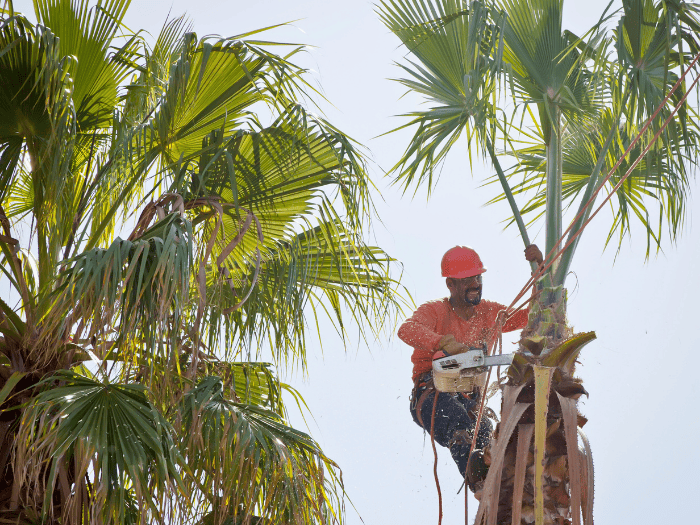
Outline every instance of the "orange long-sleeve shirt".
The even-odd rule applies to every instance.
[[[397,334],[399,338],[414,349],[411,359],[414,365],[413,370],[413,379],[432,369],[432,358],[443,335],[452,334],[457,341],[472,347],[477,347],[488,342],[499,311],[505,309],[504,305],[483,299],[475,308],[475,314],[468,320],[464,320],[455,313],[447,297],[440,300],[429,301],[418,308],[410,318],[405,321],[399,329]],[[503,326],[503,333],[523,328],[527,325],[528,310],[520,310]]]

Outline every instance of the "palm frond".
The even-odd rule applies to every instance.
[[[0,178],[0,195],[6,197],[14,180],[23,167],[19,163],[22,144],[26,147],[29,162],[35,175],[33,181],[33,203],[38,232],[38,248],[40,253],[39,274],[40,282],[45,285],[51,277],[61,236],[47,236],[48,228],[61,229],[64,223],[60,205],[62,193],[70,176],[69,167],[75,132],[75,115],[70,94],[73,87],[71,72],[74,67],[74,59],[60,54],[58,37],[49,29],[40,25],[33,25],[20,14],[0,20],[0,143],[3,153],[3,165],[6,169]]]
[[[275,413],[255,406],[231,402],[223,396],[224,385],[218,377],[205,377],[184,398],[178,409],[182,422],[182,451],[190,473],[184,482],[195,495],[193,507],[203,514],[211,513],[212,523],[223,523],[229,517],[236,523],[257,516],[270,523],[321,524],[340,522],[342,518],[338,499],[342,491],[335,464],[326,457],[310,437],[285,425],[283,420]]]
[[[348,315],[367,340],[380,334],[385,326],[389,326],[401,309],[395,293],[400,284],[389,277],[391,258],[378,248],[355,242],[346,233],[342,224],[336,221],[328,221],[309,228],[292,237],[279,242],[271,249],[264,252],[258,279],[247,302],[229,315],[224,315],[225,310],[236,304],[250,286],[256,268],[251,260],[246,269],[240,267],[237,273],[217,276],[208,283],[209,304],[213,306],[209,311],[208,347],[222,346],[230,349],[229,358],[247,348],[255,354],[259,344],[268,343],[278,363],[305,365],[308,322],[304,315],[305,309],[310,308],[314,315],[316,330],[319,331],[319,316],[332,319],[341,338],[347,337]],[[216,345],[223,332],[226,341],[221,345]],[[232,344],[235,340],[243,346]]]
[[[17,465],[22,465],[20,483],[45,488],[36,492],[33,499],[20,502],[28,507],[43,508],[43,514],[48,515],[52,507],[52,495],[55,489],[62,491],[66,503],[62,511],[66,518],[74,510],[108,523],[123,523],[129,511],[129,500],[134,499],[143,516],[152,516],[160,522],[171,510],[159,496],[181,484],[177,465],[180,461],[170,425],[148,401],[142,386],[135,384],[124,385],[95,381],[64,371],[42,382],[49,387],[39,394],[24,413],[17,442]]]
[[[387,27],[399,37],[409,52],[417,61],[407,60],[408,65],[399,65],[409,77],[398,81],[410,90],[421,94],[432,107],[427,110],[408,113],[410,121],[394,130],[417,126],[416,131],[401,159],[391,170],[406,191],[413,183],[417,187],[426,182],[429,194],[436,181],[434,176],[448,151],[464,132],[470,146],[480,147],[483,154],[486,134],[494,135],[496,113],[493,106],[502,49],[500,17],[494,19],[490,10],[481,2],[409,0],[400,0],[396,2],[382,2],[379,11],[380,17]]]
[[[694,120],[685,123],[685,131],[681,127],[683,122],[671,121],[667,133],[661,136],[653,148],[632,172],[624,185],[619,188],[614,198],[611,226],[605,244],[616,238],[618,249],[625,237],[631,234],[633,224],[637,222],[646,236],[647,256],[653,248],[659,250],[666,235],[673,243],[682,230],[687,210],[692,170],[697,164],[697,155],[687,151],[694,151],[700,137],[700,132]],[[611,126],[615,125],[611,112],[603,113],[597,126],[569,126],[563,140],[562,178],[562,197],[568,207],[583,195],[595,166],[602,154],[606,158],[599,179],[607,175],[639,130],[628,122],[621,124],[613,142],[606,152],[602,150]],[[544,141],[540,136],[541,143],[514,151],[519,163],[509,176],[515,195],[528,195],[528,202],[520,209],[524,215],[541,213],[546,203],[546,189],[543,183],[546,159]],[[650,131],[630,152],[609,180],[607,187],[611,189],[638,158],[652,136]],[[502,194],[489,202],[498,202],[506,197]],[[497,182],[494,176],[490,182]]]
[[[114,44],[124,16],[131,0],[109,0],[92,7],[86,2],[58,2],[50,0],[34,0],[35,13],[39,23],[50,28],[60,40],[60,51],[62,55],[75,57],[76,61],[71,69],[71,75],[74,81],[72,95],[78,128],[85,131],[109,127],[113,110],[117,103],[118,87],[130,74],[129,59],[135,56],[135,41],[130,39],[119,49],[112,53],[109,48]]]
[[[563,30],[562,23],[563,0],[505,0],[497,2],[506,17],[504,32],[505,49],[503,55],[508,79],[517,104],[537,104],[539,118],[539,126],[543,129],[545,141],[549,143],[551,130],[557,109],[561,111],[568,121],[589,120],[602,107],[601,76],[598,70],[600,66],[584,67],[584,60],[590,58],[591,54],[579,51],[578,39],[570,40],[570,36]]]
[[[192,263],[192,234],[189,222],[176,214],[170,214],[133,241],[118,239],[107,248],[95,248],[64,262],[64,270],[59,276],[59,285],[51,298],[52,302],[49,315],[44,322],[52,328],[34,350],[44,356],[40,361],[54,357],[49,349],[56,344],[56,337],[72,329],[77,321],[85,332],[76,334],[77,338],[84,337],[88,340],[116,331],[120,334],[114,344],[127,344],[133,338],[137,337],[154,350],[157,337],[171,338],[174,330],[180,329],[179,320],[189,297],[189,286]],[[98,353],[106,355],[108,349],[104,348]]]

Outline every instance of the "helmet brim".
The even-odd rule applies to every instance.
[[[474,270],[470,271],[464,271],[460,272],[450,275],[444,275],[442,277],[459,279],[471,277],[485,273],[488,269],[484,267],[479,270],[475,271]]]

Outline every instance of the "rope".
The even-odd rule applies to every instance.
[[[533,286],[534,290],[531,296],[508,314],[506,316],[506,322],[510,320],[514,315],[525,307],[531,302],[540,296],[542,292],[542,289],[537,290],[535,285]]]
[[[469,491],[465,486],[465,494],[464,498],[465,502],[465,525],[468,525],[469,520],[468,503],[468,499]],[[463,486],[467,485],[466,484],[467,473],[468,461],[467,463],[467,467],[465,467],[465,471],[464,476],[465,478]]]
[[[433,405],[431,419],[431,443],[434,454],[434,475],[438,494],[439,512],[438,525],[441,525],[443,513],[442,508],[442,498],[438,475],[437,471],[438,461],[437,448],[436,450],[434,435],[434,426],[438,397],[440,393],[436,388],[435,392]]]
[[[474,429],[468,457],[469,459],[475,448],[484,409],[486,397],[486,390],[488,386],[491,374],[492,367],[488,367],[488,371],[486,379],[481,391],[479,409]],[[491,350],[494,349],[497,341],[502,341],[501,337],[503,326],[505,322],[505,315],[500,315],[507,311],[501,310],[497,316],[491,340],[487,349],[487,355],[491,355]],[[465,473],[465,484],[466,482],[466,471]]]

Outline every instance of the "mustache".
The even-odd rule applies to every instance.
[[[471,288],[466,289],[464,296],[465,302],[471,304],[475,306],[479,304],[481,300],[482,294],[482,285]],[[469,299],[469,292],[478,292],[478,297],[473,300]]]

